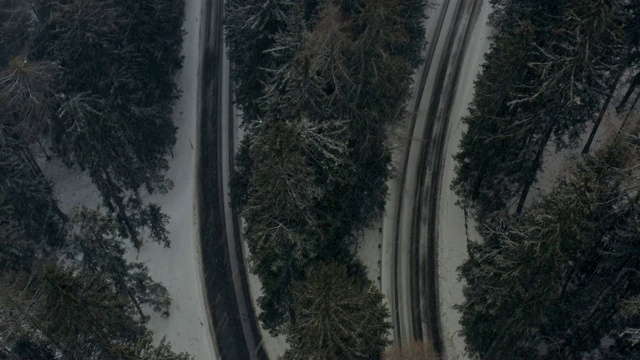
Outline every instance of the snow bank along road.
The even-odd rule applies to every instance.
[[[233,166],[234,145],[233,141],[237,127],[234,121],[231,90],[229,78],[230,65],[224,51],[223,32],[223,0],[204,0],[203,29],[202,35],[205,48],[202,61],[201,86],[200,162],[198,169],[201,243],[205,281],[209,306],[214,325],[219,353],[222,359],[267,359],[266,354],[261,346],[260,334],[256,317],[251,302],[242,252],[238,218],[230,205],[229,192],[229,179]]]
[[[444,154],[447,144],[447,130],[456,93],[462,63],[471,38],[471,32],[480,12],[484,0],[441,0],[430,9],[427,24],[428,43],[425,63],[418,71],[414,98],[409,104],[410,115],[401,132],[406,141],[400,149],[400,159],[396,164],[398,175],[390,184],[390,194],[383,223],[383,245],[381,287],[390,304],[393,326],[394,341],[402,346],[414,340],[430,341],[435,351],[441,354],[443,350],[440,322],[437,282],[437,260],[438,206],[443,174]]]

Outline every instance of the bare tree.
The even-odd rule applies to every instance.
[[[50,120],[52,105],[54,98],[53,84],[60,68],[54,62],[46,61],[29,61],[27,56],[18,56],[12,57],[8,67],[0,72],[0,107],[5,113],[0,124],[3,130],[22,143],[29,144],[39,138],[50,126]]]

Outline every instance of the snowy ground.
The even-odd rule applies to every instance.
[[[142,262],[147,265],[153,278],[166,286],[173,300],[168,319],[149,311],[151,316],[149,327],[156,335],[157,341],[165,335],[176,352],[187,351],[198,360],[217,359],[214,331],[209,316],[204,294],[196,200],[196,185],[198,111],[201,47],[200,32],[202,13],[202,0],[186,0],[186,20],[183,26],[186,33],[183,46],[184,66],[177,79],[183,94],[174,107],[174,121],[178,127],[177,142],[173,151],[175,158],[171,159],[167,177],[174,182],[174,188],[166,195],[155,195],[148,199],[161,205],[164,212],[171,218],[167,228],[170,234],[171,247],[166,249],[159,245],[149,242],[144,245],[139,254],[131,252],[128,257]],[[75,205],[97,206],[101,200],[89,177],[75,169],[69,170],[56,161],[46,162],[40,157],[41,167],[54,183],[55,192],[60,198],[62,211],[69,212]]]

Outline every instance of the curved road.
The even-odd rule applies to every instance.
[[[238,129],[233,112],[229,62],[225,52],[223,36],[223,0],[204,0],[202,34],[205,48],[201,62],[201,91],[199,95],[200,111],[200,149],[198,170],[200,230],[206,292],[215,331],[216,340],[221,359],[268,359],[263,347],[257,320],[252,306],[245,268],[237,214],[230,205],[229,190],[229,179],[233,171],[234,141]]]
[[[406,142],[401,149],[400,160],[396,167],[400,175],[392,181],[390,194],[383,223],[383,260],[390,264],[382,269],[389,269],[389,274],[382,273],[382,289],[390,303],[394,332],[394,340],[401,346],[415,340],[431,341],[435,352],[441,355],[443,351],[438,304],[437,281],[437,253],[438,215],[437,206],[441,189],[443,158],[451,108],[456,92],[461,65],[471,36],[471,31],[480,12],[482,0],[442,0],[431,9],[427,29],[428,43],[425,64],[418,70],[415,97],[409,104],[410,116],[405,124],[404,135]]]

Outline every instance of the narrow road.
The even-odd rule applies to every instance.
[[[205,47],[202,69],[202,91],[200,100],[201,112],[200,135],[200,158],[198,170],[201,244],[208,303],[213,320],[219,352],[222,360],[230,359],[249,360],[267,359],[267,355],[261,345],[261,338],[256,317],[252,305],[246,276],[239,229],[238,218],[230,204],[229,191],[229,182],[233,169],[234,143],[237,126],[234,122],[230,76],[230,65],[226,56],[223,38],[223,0],[205,0],[203,19],[203,34]]]
[[[383,281],[382,288],[390,302],[394,329],[394,340],[401,346],[415,340],[430,341],[438,355],[443,351],[439,319],[437,284],[437,256],[438,214],[437,207],[441,184],[443,160],[449,116],[455,95],[462,60],[469,45],[470,31],[478,17],[483,0],[442,0],[430,11],[427,26],[428,46],[424,65],[419,69],[414,99],[409,103],[410,115],[403,130],[406,142],[401,149],[400,158],[397,165],[398,176],[391,185],[391,191],[383,224],[383,261],[391,262],[391,266],[384,267],[392,273],[381,276],[390,280]]]

